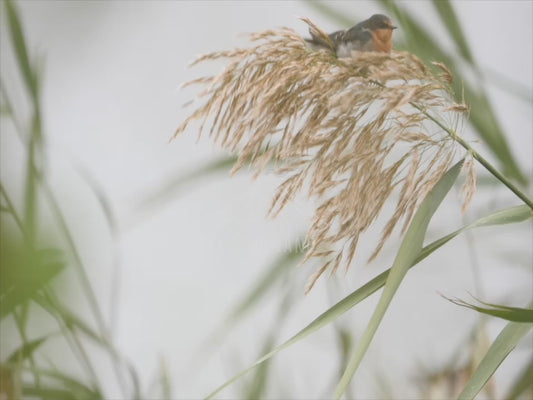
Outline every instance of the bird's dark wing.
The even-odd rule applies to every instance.
[[[350,43],[349,46],[352,50],[364,50],[368,43],[371,43],[372,36],[368,30],[365,30],[361,22],[348,30],[339,30],[328,35],[334,47],[334,48],[323,38],[319,36],[310,27],[309,32],[312,39],[304,39],[315,49],[328,49],[337,52],[338,49],[347,43]]]
[[[347,31],[343,30],[339,30],[341,31],[332,32],[334,33],[329,34],[329,36],[332,42],[335,44],[345,40],[345,38]]]
[[[369,31],[362,28],[361,23],[359,23],[345,32],[343,39],[346,41],[355,42],[359,42],[363,44],[369,42],[372,37]]]

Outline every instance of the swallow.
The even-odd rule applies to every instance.
[[[368,19],[359,23],[347,30],[342,30],[334,32],[328,35],[331,43],[329,43],[312,29],[308,29],[312,39],[305,39],[312,49],[316,50],[323,49],[332,50],[339,58],[346,57],[351,57],[353,51],[369,51],[389,53],[392,49],[392,38],[393,30],[397,28],[392,22],[390,18],[381,14],[375,14]]]

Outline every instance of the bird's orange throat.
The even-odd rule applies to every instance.
[[[378,29],[371,32],[373,41],[374,49],[376,51],[390,53],[392,49],[392,39],[393,29]]]

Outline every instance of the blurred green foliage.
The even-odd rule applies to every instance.
[[[27,150],[25,163],[26,177],[23,196],[10,196],[5,186],[1,184],[0,243],[0,325],[14,320],[12,336],[18,340],[18,346],[0,362],[0,397],[5,396],[9,399],[34,398],[55,400],[66,399],[101,399],[107,396],[101,377],[88,349],[97,349],[108,356],[124,398],[172,398],[171,379],[165,366],[161,366],[157,395],[144,395],[135,369],[117,350],[110,337],[108,325],[104,319],[74,240],[59,206],[46,182],[47,176],[44,166],[45,136],[42,129],[40,95],[41,81],[38,69],[28,51],[23,26],[14,1],[4,0],[1,6],[5,13],[13,56],[21,73],[22,81],[20,91],[25,93],[32,106],[32,114],[22,123],[1,76],[2,117],[12,120]],[[487,143],[506,175],[523,185],[527,182],[519,164],[513,156],[484,88],[482,73],[473,56],[453,8],[453,2],[442,0],[432,3],[457,49],[457,54],[448,54],[442,51],[432,34],[413,17],[400,1],[380,0],[381,6],[397,20],[404,32],[405,41],[397,44],[397,48],[411,51],[428,61],[442,61],[454,72],[457,100],[461,101],[464,88],[465,100],[472,108],[470,122],[478,135]],[[302,252],[300,247],[277,257],[228,315],[221,327],[215,330],[214,335],[220,337],[251,313],[276,289],[284,293],[279,299],[279,310],[269,332],[257,337],[263,355],[245,371],[223,385],[228,385],[249,370],[260,366],[250,384],[242,386],[242,398],[264,398],[269,396],[269,385],[276,376],[270,365],[265,362],[278,353],[327,325],[386,285],[391,270],[385,271],[330,307],[297,333],[276,347],[277,335],[301,287],[288,272],[301,260]],[[157,211],[162,203],[173,198],[185,182],[197,184],[202,178],[230,170],[234,157],[227,157],[166,183],[138,205],[140,213],[148,210]],[[524,205],[493,213],[447,235],[421,249],[405,267],[404,272],[466,230],[479,227],[520,222],[531,217],[531,210]],[[528,329],[514,321],[501,336],[496,348],[489,351],[488,371],[473,383],[474,391],[480,387]],[[75,271],[92,316],[81,315],[64,302],[60,289],[53,281],[64,271]],[[61,341],[65,352],[73,354],[82,371],[81,375],[63,370],[48,359],[49,355],[41,350],[50,340]],[[507,398],[516,399],[525,393],[531,393],[533,362],[517,375]],[[341,369],[346,366],[353,346],[359,344],[345,328],[335,326],[336,336],[341,343],[338,356]],[[61,237],[53,240],[54,245],[41,245],[45,238],[50,242],[39,216],[40,207],[44,204],[51,208],[55,217],[54,223]],[[38,336],[28,322],[37,317],[36,308],[57,324],[57,332]],[[343,26],[353,25],[354,20],[325,2],[310,2],[311,5]],[[115,220],[102,193],[93,188],[112,226]],[[468,82],[458,66],[465,62],[476,77],[477,82]],[[510,308],[495,305],[489,313],[499,316]],[[530,318],[530,309],[518,309],[518,315]],[[328,371],[336,383],[340,379],[339,371]],[[12,197],[24,199],[22,204],[14,204]]]

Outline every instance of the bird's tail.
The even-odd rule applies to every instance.
[[[309,45],[313,50],[326,49],[335,52],[335,47],[330,37],[310,20],[307,18],[301,18],[309,27],[309,33],[311,36],[311,38],[306,38],[304,39]]]

